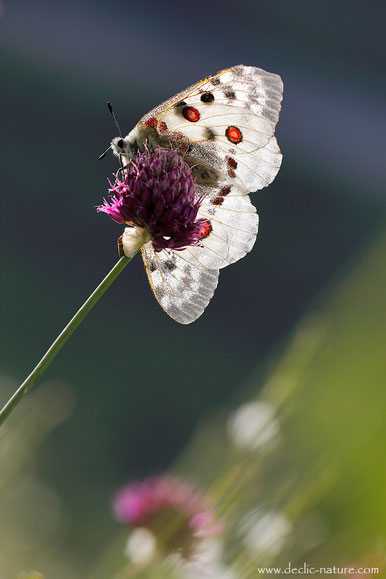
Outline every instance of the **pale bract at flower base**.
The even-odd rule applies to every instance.
[[[147,229],[139,227],[126,227],[124,232],[119,241],[119,251],[128,257],[133,257],[141,247],[151,240],[151,234]]]

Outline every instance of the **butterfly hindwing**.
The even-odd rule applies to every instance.
[[[187,249],[180,251],[165,250],[155,253],[149,243],[141,249],[147,275],[152,289],[157,300],[166,313],[179,323],[188,324],[196,320],[203,312],[212,297],[217,286],[219,272],[215,269],[207,269],[199,262],[195,258]]]
[[[228,250],[226,257],[223,263],[219,265],[220,269],[244,257],[252,248],[255,242],[258,230],[258,217],[256,209],[250,200],[249,196],[241,194],[236,187],[224,186],[215,194],[210,196],[206,196],[199,210],[199,216],[210,220],[213,230],[213,234],[222,239]],[[229,195],[232,190],[233,195]]]

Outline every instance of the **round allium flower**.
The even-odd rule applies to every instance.
[[[137,229],[131,234],[136,238],[129,242],[135,249],[151,239],[154,251],[158,252],[167,248],[178,250],[198,243],[207,220],[201,219],[196,220],[198,210],[202,199],[196,199],[195,186],[190,168],[176,151],[158,148],[154,151],[148,150],[143,153],[138,152],[136,160],[130,160],[124,171],[122,180],[117,173],[115,183],[110,185],[110,197],[96,210],[107,213],[116,223],[125,223]],[[131,252],[131,246],[127,251],[124,245],[124,250],[126,254]]]
[[[178,552],[183,557],[188,559],[194,550],[197,540],[218,535],[223,530],[223,524],[216,518],[213,510],[208,502],[199,491],[190,485],[172,477],[166,476],[147,479],[142,482],[134,482],[121,489],[117,494],[114,500],[114,511],[121,522],[137,528],[144,528],[152,532],[156,539],[159,549],[165,553]]]

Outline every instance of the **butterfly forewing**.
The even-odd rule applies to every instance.
[[[163,120],[164,116],[177,107],[181,101],[190,104],[196,104],[200,106],[199,114],[202,114],[202,105],[211,105],[219,103],[236,106],[242,103],[247,110],[252,110],[256,115],[269,119],[274,126],[277,122],[281,106],[283,86],[281,79],[278,75],[270,73],[256,67],[238,65],[221,71],[215,75],[198,82],[170,98],[144,115],[138,123],[144,125],[150,118],[155,117],[159,120]]]
[[[272,140],[281,105],[282,93],[282,82],[280,77],[257,68],[240,65],[223,71],[190,87],[151,111],[141,119],[140,124],[145,124],[154,117],[161,127],[160,142],[169,142],[177,148],[184,142],[190,145],[186,159],[190,164],[197,160],[223,177],[232,181],[247,193],[267,186],[275,178],[281,163],[281,154],[276,142]]]

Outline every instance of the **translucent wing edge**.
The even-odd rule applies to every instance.
[[[150,286],[158,302],[164,311],[174,320],[182,324],[190,324],[201,316],[213,295],[218,283],[219,270],[204,268],[199,264],[192,263],[192,258],[184,259],[185,250],[180,252],[171,251],[155,252],[149,246],[141,250],[146,272],[149,280]]]

